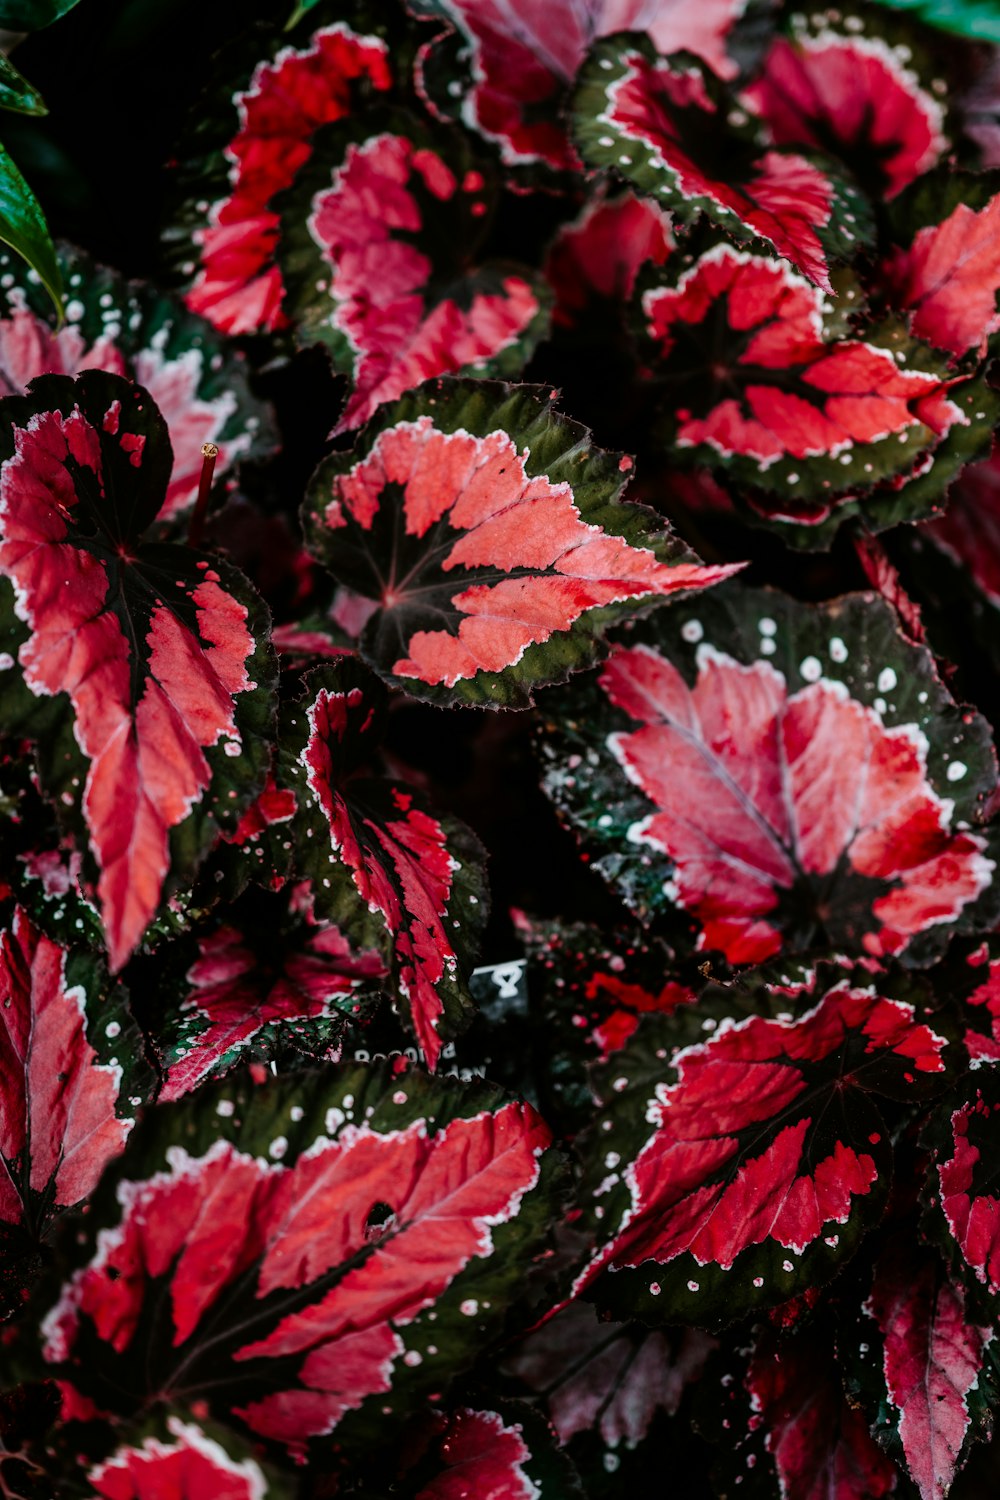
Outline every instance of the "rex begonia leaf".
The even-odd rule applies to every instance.
[[[599,1250],[578,1281],[602,1307],[652,1323],[688,1322],[712,1328],[781,1302],[832,1278],[883,1214],[892,1175],[891,1134],[876,1099],[918,1104],[946,1083],[945,1040],[920,1019],[915,1007],[844,979],[807,997],[773,989],[744,1016],[735,1017],[728,995],[680,1009],[673,1017],[645,1017],[628,1045],[605,1065],[597,1085],[606,1105],[577,1146],[585,1162],[581,1204]]]
[[[74,1269],[40,1299],[46,1373],[101,1409],[127,1419],[156,1400],[181,1400],[301,1456],[315,1438],[326,1452],[351,1442],[383,1442],[394,1421],[425,1409],[430,1394],[477,1357],[502,1324],[548,1234],[556,1167],[548,1130],[533,1109],[485,1085],[463,1086],[396,1069],[352,1066],[262,1084],[227,1083],[149,1114],[92,1201],[85,1232],[69,1247]]]
[[[877,276],[891,305],[905,313],[913,334],[956,357],[971,351],[983,354],[1000,325],[997,303],[1000,292],[1000,172],[977,175],[939,172],[919,182],[894,208],[891,219],[892,246],[879,265]]]
[[[243,930],[226,922],[196,939],[197,955],[186,972],[179,1003],[170,1007],[154,1029],[153,1044],[163,1069],[162,1102],[173,1101],[194,1090],[207,1078],[222,1076],[239,1062],[293,1045],[298,1035],[306,1047],[311,1035],[317,1042],[320,1056],[337,1055],[341,1039],[365,1007],[365,990],[384,977],[385,970],[377,952],[356,953],[336,924],[311,922],[289,932],[273,912],[269,920]]]
[[[765,122],[777,146],[821,150],[838,158],[873,199],[891,199],[936,164],[950,145],[946,129],[946,83],[939,75],[941,60],[928,47],[928,39],[911,26],[903,28],[871,10],[847,6],[841,10],[797,8],[786,20],[787,33],[776,36],[764,58],[760,72],[741,97]]]
[[[303,513],[309,548],[340,582],[376,605],[360,636],[360,653],[385,679],[415,695],[443,704],[466,703],[497,708],[530,706],[533,690],[593,661],[600,648],[595,640],[612,624],[684,590],[705,588],[736,570],[728,566],[705,567],[646,509],[619,500],[633,468],[633,459],[594,447],[585,428],[555,413],[546,389],[446,379],[430,383],[379,413],[350,453],[335,453],[321,463],[311,481]]]
[[[822,605],[795,602],[774,592],[728,588],[649,622],[634,644],[620,644],[595,680],[549,702],[543,744],[546,789],[596,857],[596,866],[644,919],[664,918],[677,908],[694,925],[697,948],[721,952],[731,963],[759,963],[776,954],[827,948],[847,954],[902,955],[909,964],[929,963],[954,932],[991,926],[994,866],[985,836],[972,831],[996,785],[996,760],[988,727],[981,717],[956,705],[939,679],[930,652],[904,639],[892,608],[872,595],[853,595]]]
[[[517,374],[548,329],[547,286],[539,274],[509,262],[475,260],[476,249],[489,220],[496,193],[465,138],[439,128],[432,130],[402,111],[369,110],[362,121],[327,126],[314,137],[311,158],[284,199],[278,257],[287,291],[284,306],[301,342],[321,341],[329,350],[335,367],[350,376],[353,388],[336,431],[352,429],[367,421],[379,404],[394,400],[426,379],[463,370],[501,375]]]
[[[846,1337],[839,1352],[851,1389],[875,1419],[874,1436],[911,1477],[922,1500],[944,1500],[975,1439],[990,1436],[990,1406],[996,1398],[997,1359],[994,1328],[970,1317],[962,1284],[949,1276],[937,1252],[915,1242],[911,1232],[894,1236],[876,1262],[870,1291],[857,1324],[857,1354]]]
[[[646,273],[637,288],[642,345],[661,393],[660,439],[683,464],[715,465],[737,484],[773,497],[757,507],[781,535],[811,521],[817,546],[828,540],[843,519],[859,510],[869,515],[862,497],[880,482],[907,475],[958,426],[989,441],[991,414],[959,403],[947,361],[890,319],[859,333],[845,319],[845,302],[832,307],[822,293],[783,263],[718,244],[686,266],[677,256],[664,272]],[[906,515],[917,521],[934,508],[914,501]],[[881,500],[876,493],[869,508],[877,526]],[[855,294],[848,287],[847,312]]]
[[[923,1143],[932,1152],[926,1227],[972,1295],[971,1310],[983,1306],[992,1322],[1000,1289],[1000,1158],[993,1143],[1000,1114],[1000,1066],[993,1060],[980,1060],[963,1082],[939,1104],[923,1135]]]
[[[704,1416],[698,1426],[714,1439],[720,1491],[738,1481],[740,1493],[757,1500],[848,1500],[882,1500],[900,1490],[900,1472],[871,1436],[865,1416],[845,1395],[830,1327],[813,1323],[783,1337],[771,1329],[759,1327],[747,1353],[720,1355],[717,1367],[706,1374]],[[721,1399],[713,1376],[723,1375]]]
[[[143,540],[163,504],[170,473],[171,449],[165,423],[147,393],[116,375],[88,370],[76,382],[64,376],[39,376],[25,397],[8,397],[0,406],[0,568],[6,669],[0,694],[0,717],[5,729],[38,742],[42,783],[60,811],[79,820],[98,871],[97,887],[112,970],[121,969],[157,913],[172,883],[192,874],[221,826],[234,821],[262,786],[270,754],[275,669],[266,608],[240,573],[227,564],[186,548]]]
[[[253,32],[247,45],[253,48],[240,78],[224,88],[216,114],[203,108],[182,164],[181,181],[188,198],[177,226],[168,232],[181,273],[190,280],[186,304],[225,334],[268,332],[283,326],[281,272],[274,256],[281,222],[273,200],[291,185],[311,154],[313,134],[324,124],[343,118],[392,87],[394,73],[384,26],[376,22],[357,27],[338,20],[314,29],[298,28],[293,37],[276,26],[270,38]]]
[[[450,20],[454,31],[425,45],[419,60],[417,85],[432,109],[445,116],[460,118],[498,146],[504,163],[511,167],[542,167],[562,172],[575,168],[577,160],[560,122],[562,99],[595,39],[623,30],[646,31],[662,53],[685,49],[702,57],[722,76],[732,76],[737,67],[726,51],[726,37],[746,7],[746,0],[582,0],[548,0],[544,7],[527,0],[510,4],[489,0],[408,0],[410,10],[419,15]],[[460,89],[449,88],[457,73],[462,82]]]
[[[391,989],[432,1070],[437,1064],[443,1041],[455,1036],[473,1014],[466,983],[488,907],[482,846],[465,824],[450,816],[438,814],[414,787],[370,773],[382,732],[387,694],[382,684],[355,659],[316,669],[307,676],[305,697],[291,706],[282,720],[278,782],[296,797],[296,813],[290,826],[295,874],[308,882],[315,918],[339,924],[352,945],[380,953],[391,977]]]
[[[424,1483],[422,1474],[413,1481],[414,1500],[466,1500],[470,1497],[491,1497],[495,1500],[582,1500],[583,1492],[568,1460],[554,1448],[551,1432],[542,1418],[525,1404],[506,1400],[490,1405],[462,1406],[448,1416],[435,1451],[441,1469]]]
[[[628,190],[611,197],[603,184],[574,219],[561,227],[548,252],[543,270],[555,296],[552,317],[554,328],[585,327],[593,315],[593,304],[600,299],[625,303],[630,298],[640,269],[647,261],[659,265],[666,261],[674,247],[669,216],[659,205]]]
[[[133,380],[149,392],[167,424],[173,453],[173,468],[159,519],[166,519],[195,502],[203,462],[202,445],[211,442],[219,448],[215,471],[220,477],[240,459],[267,452],[276,440],[270,409],[251,395],[243,356],[230,348],[204,320],[186,311],[180,302],[141,281],[128,281],[118,273],[93,263],[85,254],[61,246],[59,263],[67,293],[64,322],[57,328],[52,303],[6,251],[0,254],[0,394],[22,394],[30,381],[42,373],[75,376],[85,369],[101,369]]]
[[[39,932],[24,911],[17,907],[0,934],[0,1302],[0,1318],[17,1306],[19,1274],[30,1275],[30,1262],[60,1214],[87,1199],[108,1164],[123,1150],[139,1107],[151,1099],[155,1081],[144,1056],[142,1037],[131,1017],[124,992],[110,984],[99,960],[89,953],[60,946]]]
[[[228,1430],[170,1414],[164,1419],[151,1421],[121,1443],[109,1457],[92,1466],[86,1475],[92,1496],[107,1500],[207,1500],[292,1500],[292,1481],[262,1463],[245,1442]]]
[[[640,1447],[659,1413],[676,1414],[686,1387],[699,1379],[715,1340],[698,1329],[651,1330],[638,1325],[600,1324],[593,1306],[576,1300],[535,1330],[506,1357],[503,1367],[541,1399],[561,1443],[573,1452],[573,1439],[594,1435],[608,1455]]]
[[[582,71],[573,104],[574,127],[580,151],[590,167],[615,170],[684,224],[705,213],[720,230],[740,242],[765,242],[820,288],[831,290],[830,261],[850,259],[870,237],[867,208],[857,190],[832,176],[827,166],[795,152],[769,147],[710,70],[684,54],[662,59],[646,38],[625,35],[598,44]]]

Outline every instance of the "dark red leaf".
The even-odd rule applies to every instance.
[[[722,76],[732,76],[737,70],[724,45],[728,34],[744,8],[745,0],[584,0],[583,4],[549,0],[542,8],[528,0],[516,0],[513,6],[491,0],[408,0],[414,13],[448,18],[456,29],[472,79],[461,91],[461,119],[499,146],[504,162],[513,167],[539,164],[562,171],[575,167],[576,157],[559,123],[561,95],[574,78],[594,40],[620,30],[646,31],[663,54],[684,48],[704,58]],[[447,116],[458,115],[454,94],[446,87],[455,74],[455,39],[448,37],[425,48],[417,84],[433,107]]]
[[[406,1015],[431,1068],[436,1067],[443,1041],[457,1034],[472,1014],[465,981],[487,909],[482,850],[473,834],[459,820],[433,813],[417,790],[402,784],[357,773],[377,752],[385,701],[382,685],[354,659],[310,673],[306,698],[290,710],[283,723],[279,780],[296,795],[297,811],[292,827],[295,869],[308,880],[316,917],[340,924],[356,946],[373,949],[382,955]]]
[[[134,1135],[127,1156],[103,1185],[75,1251],[78,1266],[43,1319],[44,1355],[55,1378],[120,1417],[180,1395],[298,1455],[320,1436],[325,1453],[346,1440],[383,1441],[393,1422],[416,1410],[494,1336],[548,1230],[553,1165],[547,1129],[530,1106],[507,1101],[496,1089],[435,1082],[422,1073],[358,1068],[299,1075],[285,1083],[201,1091],[193,1101],[155,1111]]]
[[[699,601],[697,617],[689,609],[658,616],[642,644],[618,647],[587,696],[577,693],[547,743],[547,789],[600,854],[599,864],[639,913],[684,911],[700,928],[697,947],[721,951],[731,963],[760,962],[781,951],[818,947],[877,956],[905,953],[910,962],[925,961],[944,944],[949,928],[978,924],[977,898],[991,899],[993,868],[985,837],[969,830],[996,784],[995,758],[984,721],[958,710],[937,677],[931,655],[902,637],[893,610],[871,596],[852,596],[825,606],[798,605],[775,594],[728,589]]]
[[[765,1450],[770,1455],[782,1500],[879,1500],[897,1490],[899,1472],[870,1437],[863,1414],[846,1401],[837,1372],[836,1359],[828,1341],[807,1331],[780,1342],[768,1335],[759,1337],[745,1376],[746,1390],[751,1402],[753,1428],[759,1428]]]
[[[981,1060],[966,1082],[942,1103],[925,1132],[925,1143],[934,1151],[933,1184],[928,1222],[949,1259],[975,1293],[986,1296],[988,1305],[1000,1295],[1000,1159],[993,1143],[1000,1106],[1000,1069],[994,1061]]]
[[[650,1331],[636,1324],[626,1326],[598,1324],[594,1309],[585,1303],[573,1302],[519,1345],[504,1366],[541,1397],[561,1443],[566,1445],[579,1435],[596,1432],[607,1449],[632,1448],[643,1442],[658,1411],[675,1414],[687,1385],[699,1379],[715,1340],[699,1330]]]
[[[600,1087],[607,1106],[586,1137],[584,1198],[587,1221],[604,1244],[578,1284],[605,1272],[592,1294],[603,1304],[651,1322],[687,1322],[716,1327],[829,1280],[883,1212],[891,1174],[890,1137],[872,1096],[919,1099],[944,1082],[944,1039],[921,1021],[912,1005],[842,982],[824,991],[825,981],[817,976],[810,1009],[791,1017],[788,990],[764,990],[765,1012],[734,1019],[733,999],[728,993],[676,1011],[673,1018],[646,1017],[623,1052],[615,1055],[601,1074]]]
[[[222,477],[239,459],[268,451],[275,441],[272,413],[250,393],[243,356],[224,343],[207,323],[146,283],[125,280],[117,273],[96,265],[82,254],[63,249],[58,257],[67,294],[66,320],[57,330],[53,304],[45,289],[32,280],[20,258],[0,252],[0,394],[22,394],[30,381],[42,374],[78,375],[83,369],[100,369],[132,379],[150,393],[166,423],[173,452],[173,467],[159,519],[167,519],[194,503],[203,462],[202,445],[210,441],[219,448],[215,474]]]
[[[548,253],[544,271],[555,295],[553,322],[557,327],[571,327],[583,323],[591,315],[594,299],[606,299],[624,303],[630,297],[640,268],[647,262],[659,265],[666,261],[674,247],[669,217],[656,203],[627,191],[613,198],[600,191],[584,206],[577,218],[561,228]]]
[[[273,203],[279,193],[290,187],[311,153],[313,136],[320,126],[349,115],[366,89],[382,93],[392,86],[388,44],[382,36],[355,31],[342,20],[316,30],[302,45],[289,46],[287,37],[278,31],[271,58],[263,58],[233,93],[229,109],[239,126],[211,157],[191,161],[186,168],[192,197],[199,202],[188,211],[192,224],[185,236],[184,255],[189,255],[193,241],[197,268],[185,301],[224,333],[235,334],[280,328],[283,284],[275,256],[280,220]]]
[[[91,1468],[87,1476],[93,1494],[111,1500],[283,1500],[292,1493],[290,1484],[264,1468],[239,1439],[219,1429],[205,1430],[200,1424],[170,1415],[162,1425],[154,1424],[154,1432],[120,1445],[110,1457]]]
[[[287,932],[272,915],[276,931],[245,932],[225,924],[198,940],[198,957],[187,971],[185,993],[179,1008],[168,1013],[156,1030],[155,1045],[165,1073],[160,1099],[171,1102],[196,1089],[208,1076],[221,1076],[243,1059],[252,1045],[257,1055],[270,1034],[279,1042],[304,1023],[333,1022],[315,1030],[326,1058],[339,1056],[339,1042],[353,1017],[361,1013],[365,987],[370,990],[386,973],[376,952],[356,953],[336,924],[314,922],[298,932]]]
[[[743,111],[709,70],[685,54],[661,58],[649,42],[635,36],[618,36],[597,46],[582,72],[573,103],[574,137],[589,166],[615,170],[642,192],[655,199],[686,224],[703,212],[725,233],[741,241],[765,241],[821,289],[831,290],[830,259],[848,259],[868,236],[867,211],[857,192],[832,178],[826,166],[795,152],[767,148]]]
[[[970,419],[949,393],[954,380],[943,365],[891,323],[853,335],[841,307],[832,311],[821,293],[780,262],[717,245],[672,279],[657,273],[641,282],[642,333],[664,393],[663,437],[690,462],[719,464],[752,489],[781,494],[781,507],[769,507],[771,518],[818,526],[829,517],[852,513],[834,504],[840,494],[852,499],[882,479],[907,472],[957,424],[968,425]]]
[[[631,458],[594,448],[585,429],[557,415],[541,388],[444,380],[429,384],[375,418],[352,453],[331,455],[314,474],[303,515],[311,549],[345,585],[376,605],[361,634],[360,651],[379,673],[410,692],[438,702],[520,707],[529,706],[533,687],[556,680],[595,659],[595,641],[609,625],[683,590],[705,588],[737,570],[732,567],[703,567],[647,510],[619,501],[633,466]]]
[[[5,1262],[27,1254],[46,1237],[57,1215],[89,1198],[108,1164],[122,1152],[140,1106],[152,1098],[153,1081],[143,1055],[143,1044],[120,989],[112,989],[99,963],[90,955],[62,948],[39,932],[20,908],[0,934],[0,1234]]]
[[[440,1444],[443,1470],[417,1493],[416,1500],[464,1500],[471,1496],[493,1497],[497,1500],[541,1500],[546,1492],[556,1500],[555,1491],[542,1491],[534,1481],[527,1467],[533,1455],[525,1436],[523,1422],[506,1422],[500,1412],[465,1408],[455,1411],[449,1420]]]
[[[790,36],[778,36],[767,54],[760,77],[745,91],[747,100],[766,122],[777,145],[834,152],[874,197],[893,198],[919,176],[933,168],[950,143],[944,133],[945,109],[936,92],[925,86],[914,66],[914,47],[919,45],[913,36],[894,44],[853,13],[845,26],[843,18],[821,11],[812,16],[799,14],[790,17]]]
[[[990,337],[1000,328],[997,303],[1000,292],[1000,183],[996,178],[966,177],[956,174],[937,174],[909,197],[913,207],[901,209],[898,216],[909,231],[903,244],[897,243],[879,265],[879,276],[891,305],[906,312],[912,333],[957,357],[969,351],[984,354]]]
[[[5,615],[21,671],[5,683],[5,725],[33,739],[69,741],[43,767],[43,782],[60,803],[78,809],[99,874],[97,886],[112,968],[117,971],[135,949],[164,899],[166,881],[193,872],[220,824],[235,820],[261,786],[269,752],[273,655],[266,641],[267,611],[237,570],[185,548],[147,543],[143,536],[162,506],[170,470],[170,447],[164,423],[147,393],[116,376],[90,371],[75,382],[60,376],[39,377],[28,396],[4,401],[6,461],[0,471],[0,572],[5,578]]]
[[[897,1238],[877,1261],[871,1293],[864,1309],[877,1327],[876,1348],[881,1352],[879,1411],[888,1403],[891,1424],[890,1449],[900,1458],[924,1500],[945,1500],[980,1423],[987,1392],[982,1389],[988,1347],[995,1336],[992,1326],[979,1326],[969,1318],[962,1285],[950,1279],[936,1254],[915,1244],[910,1236]],[[861,1323],[863,1334],[871,1340],[870,1323]],[[981,1408],[974,1419],[972,1405]]]
[[[972,587],[993,609],[1000,608],[1000,451],[995,451],[989,458],[966,469],[950,492],[948,508],[944,516],[922,528],[920,534],[927,537],[960,568],[963,588]]]
[[[426,379],[463,370],[502,375],[517,374],[548,326],[547,289],[538,274],[504,261],[475,264],[475,253],[495,202],[495,185],[461,139],[430,130],[413,117],[397,111],[369,112],[358,125],[328,127],[316,136],[311,162],[299,175],[284,212],[279,258],[288,288],[285,306],[303,342],[323,341],[338,368],[350,376],[354,387],[336,431],[353,429],[368,420],[379,404],[394,400]]]

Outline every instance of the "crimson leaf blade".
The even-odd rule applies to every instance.
[[[731,567],[703,567],[649,512],[620,500],[633,460],[592,447],[585,429],[555,413],[540,388],[454,380],[431,383],[378,414],[350,454],[332,454],[313,476],[303,514],[310,549],[341,582],[376,605],[359,638],[362,655],[388,681],[432,702],[519,708],[530,705],[532,690],[594,660],[596,641],[611,624],[685,590],[705,588],[736,571]]]

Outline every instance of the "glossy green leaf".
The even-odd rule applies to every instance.
[[[877,0],[878,3],[892,9],[914,13],[924,22],[958,35],[985,42],[1000,43],[1000,9],[995,0]]]
[[[48,113],[47,108],[40,94],[18,71],[5,55],[0,54],[0,107],[28,115],[42,115]]]
[[[61,277],[51,236],[43,213],[34,195],[11,158],[0,145],[0,242],[6,243],[21,256],[37,274],[51,296],[61,316],[63,291]]]
[[[0,28],[15,32],[33,32],[46,28],[74,8],[79,0],[0,0]]]

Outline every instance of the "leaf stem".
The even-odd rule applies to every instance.
[[[216,444],[209,442],[202,445],[203,464],[199,480],[198,493],[188,532],[188,544],[193,547],[199,546],[202,538],[210,493],[219,449]]]

